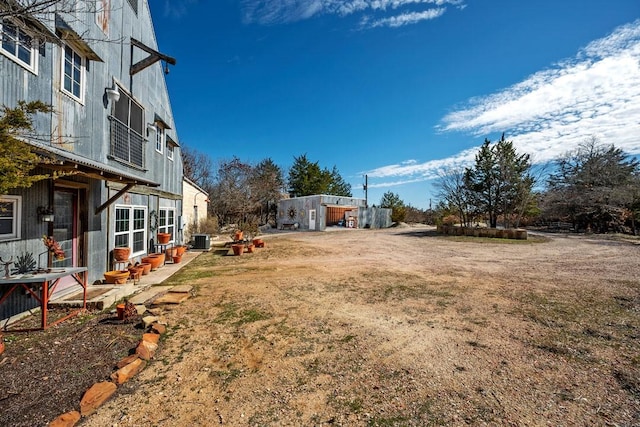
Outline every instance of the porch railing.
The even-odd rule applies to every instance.
[[[110,115],[109,119],[111,123],[110,136],[110,155],[116,159],[144,169],[145,163],[144,148],[145,140],[143,136],[119,120]]]

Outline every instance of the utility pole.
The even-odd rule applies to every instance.
[[[365,195],[365,207],[368,208],[368,177],[369,176],[365,175],[365,183],[363,187],[364,187]]]

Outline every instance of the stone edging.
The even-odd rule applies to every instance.
[[[437,232],[441,234],[451,235],[466,236],[510,239],[523,240],[527,240],[527,230],[523,229],[502,229],[482,227],[465,227],[446,225],[437,225]]]
[[[118,386],[126,382],[144,369],[146,365],[155,355],[160,337],[166,333],[166,325],[160,322],[160,318],[153,316],[147,316],[142,319],[148,332],[144,333],[133,354],[125,357],[116,364],[117,369],[110,376],[111,381],[103,381],[94,384],[85,392],[80,402],[80,410],[67,412],[59,416],[48,425],[48,427],[73,427],[82,417],[86,417],[92,414],[114,394]]]

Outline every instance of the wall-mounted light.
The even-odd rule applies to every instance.
[[[118,102],[120,98],[120,93],[117,85],[115,84],[114,83],[113,88],[106,88],[105,90],[107,97],[108,101],[112,103]]]
[[[147,135],[155,134],[157,130],[155,123],[148,123],[147,126]]]
[[[54,216],[53,209],[50,207],[47,207],[41,206],[37,208],[37,213],[40,218],[41,222],[53,222],[54,220]]]

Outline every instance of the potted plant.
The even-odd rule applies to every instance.
[[[251,240],[253,236],[257,235],[259,230],[258,227],[258,219],[255,217],[250,217],[238,223],[238,228],[236,233],[240,232],[241,239],[235,239],[236,241],[241,240],[243,235],[247,240]]]
[[[23,274],[28,273],[35,270],[36,266],[36,262],[31,252],[25,252],[18,256],[15,263],[15,272],[19,274]]]
[[[65,253],[62,249],[59,244],[52,236],[48,236],[44,235],[42,238],[44,244],[50,254],[55,258],[60,261],[65,259]]]

